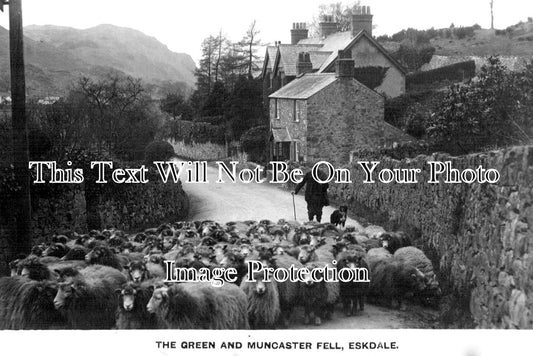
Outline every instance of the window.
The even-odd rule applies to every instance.
[[[293,115],[293,120],[296,122],[300,122],[300,110],[299,106],[300,106],[297,100],[294,100]]]
[[[277,119],[280,119],[281,115],[280,114],[280,103],[278,103],[278,99],[275,99],[275,114]]]

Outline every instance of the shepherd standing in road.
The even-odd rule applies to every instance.
[[[307,203],[308,217],[310,222],[316,217],[317,222],[321,222],[322,212],[323,207],[329,205],[329,201],[327,195],[328,183],[319,183],[313,176],[312,171],[308,171],[304,176],[302,181],[296,186],[294,191],[290,194],[297,194],[305,184],[306,185],[305,194],[305,199]],[[321,180],[325,180],[325,174],[321,171],[317,169],[318,176]]]

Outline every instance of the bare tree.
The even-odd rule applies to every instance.
[[[360,0],[357,0],[352,3],[348,5],[345,5],[341,2],[327,4],[323,4],[319,5],[318,15],[314,17],[310,25],[310,30],[311,36],[319,36],[319,24],[321,20],[324,15],[333,16],[333,20],[339,24],[339,31],[346,31],[350,30],[351,26],[352,16],[356,7],[360,6]]]
[[[253,72],[259,68],[258,62],[259,58],[257,54],[257,47],[261,46],[261,42],[257,38],[260,32],[256,27],[256,19],[251,24],[242,40],[238,43],[245,58],[244,64],[247,70],[248,77],[251,78],[253,77]]]

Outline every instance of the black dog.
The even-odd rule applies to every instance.
[[[344,229],[346,223],[348,207],[345,205],[341,205],[338,210],[336,210],[331,214],[330,219],[330,223],[335,225],[336,226],[341,225]]]

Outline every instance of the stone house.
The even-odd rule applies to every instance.
[[[338,58],[338,52],[349,53],[354,60],[354,77],[364,84],[389,97],[395,97],[405,93],[405,79],[406,71],[372,36],[372,20],[373,16],[370,12],[370,7],[364,6],[356,9],[356,14],[352,15],[351,30],[339,32],[339,24],[335,22],[332,16],[324,16],[319,24],[320,37],[308,38],[308,30],[305,23],[294,23],[291,32],[291,44],[283,44],[276,42],[275,46],[267,46],[262,71],[264,98],[264,103],[268,103],[268,96],[289,83],[299,75],[309,72],[318,73],[335,73],[335,63]],[[307,53],[307,62],[302,60],[301,53]]]
[[[269,111],[271,135],[270,140],[270,160],[287,160],[312,163],[323,160],[333,163],[345,163],[349,161],[351,152],[358,148],[373,148],[396,143],[401,144],[412,141],[413,138],[384,121],[384,99],[382,95],[362,84],[354,78],[354,59],[349,57],[350,53],[339,52],[336,56],[335,65],[335,73],[304,73],[269,96]],[[308,62],[309,57],[300,59]]]

